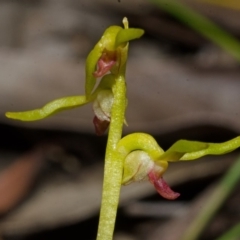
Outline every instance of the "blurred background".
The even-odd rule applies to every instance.
[[[0,126],[1,131],[0,148],[0,237],[11,240],[18,239],[28,240],[39,239],[95,239],[101,195],[103,164],[106,136],[100,137],[95,136],[92,122],[93,112],[90,105],[64,112],[45,120],[31,123],[24,123],[7,119],[3,116],[6,111],[19,111],[37,108],[54,99],[70,95],[82,95],[84,91],[84,77],[85,58],[105,29],[111,25],[120,25],[124,16],[128,18],[131,26],[145,29],[145,35],[139,40],[131,42],[127,72],[128,96],[129,101],[126,117],[129,126],[124,128],[124,134],[136,131],[152,133],[165,150],[178,139],[221,142],[240,134],[240,73],[238,53],[239,46],[226,41],[224,49],[201,33],[210,31],[217,38],[225,39],[223,35],[214,34],[210,27],[202,28],[185,13],[182,19],[180,9],[162,0],[157,1],[139,0],[20,0],[0,0]],[[116,227],[115,240],[177,240],[187,231],[189,224],[201,210],[215,185],[235,160],[239,152],[220,157],[206,157],[194,163],[173,163],[166,175],[166,179],[173,189],[181,193],[181,197],[173,202],[163,200],[148,182],[138,183],[122,188],[122,192]],[[178,0],[179,3],[206,17],[230,34],[238,41],[240,37],[240,3],[236,0]],[[240,220],[239,201],[239,184],[198,239],[215,239]]]

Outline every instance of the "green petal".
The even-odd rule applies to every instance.
[[[163,154],[161,156],[159,159],[159,160],[172,161],[177,161],[186,153],[190,153],[197,152],[208,147],[208,143],[193,141],[184,140],[180,140],[175,143]]]
[[[169,161],[171,162],[180,160],[183,161],[189,160],[193,160],[197,159],[206,155],[219,155],[227,153],[232,151],[239,147],[240,147],[240,137],[237,137],[233,139],[223,143],[210,143],[200,142],[194,141],[180,140],[173,144],[159,159],[160,161],[164,160]]]
[[[129,42],[131,40],[133,40],[139,38],[144,34],[144,30],[135,28],[130,28],[128,29],[121,29],[118,33],[116,37],[115,43],[115,47],[117,47],[122,44]]]
[[[66,109],[69,109],[81,106],[87,103],[88,103],[85,96],[68,96],[70,97],[66,97],[54,100],[48,103],[44,106],[42,108],[29,111],[19,112],[8,112],[6,113],[6,117],[13,119],[24,121],[33,121],[42,119],[57,113]]]

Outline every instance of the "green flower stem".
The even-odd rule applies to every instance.
[[[204,207],[196,218],[194,219],[182,238],[180,239],[183,240],[194,240],[198,239],[199,236],[222,205],[229,196],[240,179],[240,158],[239,156],[236,162],[235,162],[227,172],[209,198],[205,203]]]
[[[219,27],[214,23],[207,18],[200,14],[195,11],[186,5],[183,4],[176,0],[149,0],[159,7],[177,18],[188,26],[195,30],[201,34],[205,37],[209,39],[222,48],[234,57],[234,58],[240,62],[240,45],[239,41],[230,34]]]
[[[111,118],[108,137],[105,160],[104,175],[102,198],[99,225],[98,229],[97,240],[112,240],[113,236],[114,229],[116,216],[119,200],[122,179],[123,171],[123,160],[117,155],[119,154],[116,150],[117,145],[122,136],[122,130],[124,122],[125,111],[126,107],[126,91],[125,72],[127,56],[128,44],[124,49],[124,54],[121,54],[121,60],[120,68],[116,77],[113,87],[114,101],[112,107],[111,114]]]

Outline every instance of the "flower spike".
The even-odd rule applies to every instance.
[[[116,213],[118,207],[121,184],[125,185],[135,181],[141,181],[147,179],[153,184],[159,194],[166,199],[173,200],[177,198],[180,194],[173,191],[164,180],[163,176],[170,162],[194,160],[207,155],[215,155],[224,154],[232,151],[240,146],[240,136],[223,143],[208,143],[193,141],[182,140],[175,142],[165,153],[152,136],[144,133],[136,133],[130,134],[122,138],[122,130],[125,119],[125,112],[127,105],[125,72],[128,55],[128,51],[129,41],[136,39],[142,36],[144,32],[142,29],[129,28],[127,18],[123,18],[123,22],[124,28],[119,26],[112,26],[107,28],[99,41],[87,57],[85,69],[85,96],[71,96],[55,100],[38,109],[24,112],[6,112],[7,117],[24,121],[33,121],[45,118],[63,110],[78,107],[88,103],[93,102],[94,117],[93,121],[97,135],[102,135],[109,126],[109,131],[105,159],[103,191],[98,234],[97,240],[111,240],[114,228]],[[96,88],[97,78],[101,78]]]

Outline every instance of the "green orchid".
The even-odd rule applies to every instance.
[[[114,97],[114,88],[116,76],[123,75],[125,74],[125,68],[127,56],[128,44],[129,41],[139,38],[144,32],[142,29],[128,28],[128,22],[125,17],[123,21],[124,25],[124,28],[117,26],[112,26],[106,29],[100,40],[89,54],[87,57],[85,70],[86,74],[85,87],[85,95],[79,96],[71,96],[65,97],[51,101],[41,108],[33,110],[21,112],[7,112],[6,117],[13,119],[24,121],[34,121],[46,118],[61,111],[82,106],[93,101],[93,108],[95,115],[93,121],[97,135],[102,135],[108,126],[111,118],[111,108]],[[97,87],[95,89],[97,78],[101,78]],[[106,75],[109,71],[111,73]]]
[[[234,150],[240,146],[240,136],[223,143],[207,143],[194,141],[180,140],[175,143],[166,151],[161,148],[152,136],[145,133],[136,133],[130,134],[122,138],[122,132],[123,124],[126,123],[125,116],[125,111],[127,106],[125,73],[128,54],[129,41],[136,39],[142,36],[144,32],[142,29],[133,28],[129,28],[127,19],[124,17],[123,22],[124,28],[117,26],[112,26],[106,29],[102,37],[87,57],[85,71],[86,75],[85,84],[85,95],[64,97],[53,101],[38,109],[22,112],[7,112],[6,117],[23,121],[33,121],[43,119],[64,110],[82,106],[89,103],[93,105],[94,116],[93,121],[97,135],[102,135],[109,126],[109,130],[105,158],[104,177],[101,208],[97,240],[112,240],[119,199],[121,186],[136,181],[147,179],[152,183],[160,195],[171,200],[176,199],[179,195],[179,193],[174,192],[163,179],[163,174],[167,170],[169,162],[184,161],[194,160],[209,154],[212,155],[224,154]]]
[[[239,136],[233,139],[223,143],[209,143],[194,141],[180,140],[175,143],[165,152],[163,150],[158,144],[153,137],[145,133],[134,133],[126,136],[119,141],[117,149],[124,162],[124,167],[122,184],[128,184],[132,182],[144,180],[148,178],[161,196],[167,199],[172,200],[176,199],[180,194],[173,191],[164,180],[162,176],[167,169],[169,162],[184,161],[189,161],[198,159],[206,155],[219,155],[231,152],[240,146],[240,138]]]

